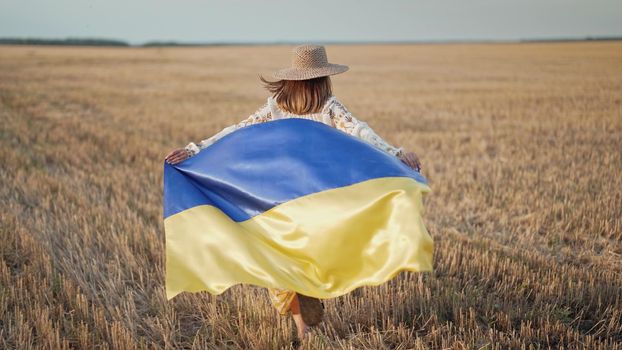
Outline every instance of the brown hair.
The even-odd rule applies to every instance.
[[[332,84],[329,76],[325,76],[321,77],[303,80],[287,80],[269,81],[260,75],[259,78],[264,83],[264,87],[273,94],[279,107],[288,112],[301,115],[320,112],[326,101],[332,94]]]

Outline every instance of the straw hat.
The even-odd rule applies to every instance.
[[[301,45],[295,47],[292,51],[292,66],[289,68],[283,68],[273,73],[273,77],[284,80],[303,80],[342,73],[350,68],[346,65],[337,64],[328,62],[326,52],[324,46],[318,45]]]

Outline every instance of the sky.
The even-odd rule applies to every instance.
[[[123,40],[135,45],[150,41],[209,42],[322,42],[349,41],[353,42],[487,40],[509,40],[614,36],[622,36],[622,0],[370,0],[318,0],[312,1],[284,0],[59,0],[0,0],[0,37],[39,38],[102,38]]]

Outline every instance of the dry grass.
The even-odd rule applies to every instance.
[[[361,288],[348,295],[326,301],[327,318],[307,346],[320,349],[452,349],[559,348],[622,349],[622,42],[588,43],[467,45],[328,46],[331,61],[349,64],[351,71],[333,78],[336,94],[352,112],[390,141],[419,153],[433,190],[426,202],[428,226],[436,241],[435,272],[421,275],[405,272],[383,286]],[[267,97],[256,76],[289,64],[289,47],[112,48],[0,47],[0,201],[0,348],[84,349],[183,348],[208,349],[237,348],[260,349],[286,348],[294,333],[293,320],[277,316],[263,288],[237,285],[221,295],[184,294],[167,303],[163,289],[162,159],[170,149],[208,136],[255,111]]]

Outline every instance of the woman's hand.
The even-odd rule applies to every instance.
[[[190,153],[185,149],[183,148],[179,148],[181,149],[176,149],[171,152],[165,157],[165,161],[171,164],[176,164],[185,160],[190,157]]]
[[[413,152],[404,152],[406,153],[402,153],[399,157],[402,161],[403,162],[415,170],[419,172],[421,171],[421,164],[419,159],[417,155]]]

